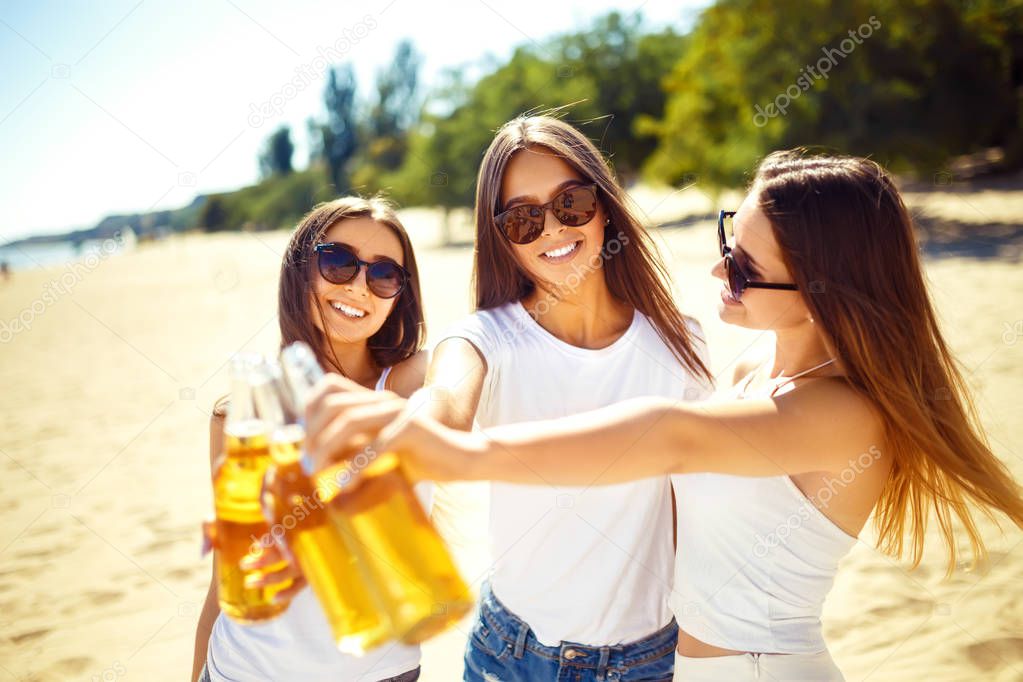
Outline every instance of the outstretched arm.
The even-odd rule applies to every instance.
[[[307,443],[320,462],[335,459],[376,437],[378,448],[398,452],[409,475],[421,480],[498,480],[522,484],[603,485],[667,474],[706,472],[748,476],[768,476],[837,471],[864,452],[883,444],[883,426],[868,402],[840,380],[819,379],[772,399],[695,403],[676,402],[663,398],[641,398],[554,420],[506,425],[469,433],[449,429],[430,417],[423,404],[431,399],[425,388],[406,401],[398,400],[374,406],[357,396],[336,395],[345,388],[322,384],[310,406],[309,423],[311,428]],[[335,409],[322,407],[337,402]]]
[[[816,380],[778,398],[707,403],[681,403],[661,398],[642,398],[556,420],[491,428],[475,447],[479,456],[472,468],[473,477],[534,484],[538,475],[550,484],[609,484],[663,474],[706,472],[750,476],[770,476],[839,470],[872,446],[880,446],[882,429],[868,403],[840,381]],[[402,449],[415,461],[415,443],[407,442]]]

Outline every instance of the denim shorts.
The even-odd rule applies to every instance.
[[[538,641],[528,624],[507,609],[494,595],[488,584],[484,584],[477,618],[467,644],[463,681],[471,682],[668,682],[672,680],[678,633],[678,627],[674,620],[660,630],[640,640],[618,645],[592,646],[563,641],[559,646],[545,646]]]

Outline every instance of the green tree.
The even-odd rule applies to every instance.
[[[289,126],[280,126],[267,140],[259,160],[261,173],[264,177],[272,175],[288,175],[293,171],[292,158],[294,151],[294,146],[291,140]]]
[[[391,64],[378,73],[376,84],[376,99],[369,105],[367,118],[362,125],[363,135],[366,142],[360,154],[357,167],[352,176],[352,184],[361,189],[379,189],[388,185],[391,179],[385,177],[401,168],[409,149],[409,134],[418,121],[421,105],[418,91],[419,73],[421,58],[409,40],[400,41]]]
[[[820,146],[836,152],[872,156],[892,168],[928,174],[941,167],[952,156],[994,145],[1014,146],[1020,135],[1019,69],[1008,35],[1019,35],[1019,10],[997,1],[916,0],[905,3],[859,0],[836,4],[820,0],[722,0],[702,13],[685,52],[665,82],[668,97],[663,117],[644,117],[637,128],[658,138],[658,146],[644,167],[650,177],[674,183],[693,173],[709,184],[738,184],[763,155],[774,149],[803,145]]]
[[[212,195],[207,197],[199,212],[198,224],[200,228],[207,232],[221,231],[226,228],[227,214],[223,198],[217,195]]]
[[[358,141],[357,135],[356,86],[354,72],[350,64],[331,68],[329,74],[324,98],[327,112],[327,122],[320,127],[321,144],[320,148],[328,169],[329,178],[338,193],[347,193],[351,188],[348,170],[349,163],[357,151]]]
[[[589,29],[552,39],[551,49],[564,69],[591,81],[594,108],[602,118],[594,122],[594,127],[599,126],[599,138],[603,150],[611,157],[616,171],[623,180],[629,180],[637,174],[643,162],[656,146],[656,138],[637,135],[635,121],[640,116],[661,116],[666,98],[660,82],[683,55],[686,40],[670,29],[654,33],[644,33],[642,16],[637,12],[628,15],[612,12],[597,19]]]

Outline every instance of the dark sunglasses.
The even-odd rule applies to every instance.
[[[718,227],[719,251],[724,260],[724,264],[730,293],[735,300],[739,300],[746,288],[753,288],[798,291],[797,285],[788,283],[773,283],[753,281],[735,259],[732,249],[727,245],[725,223],[726,218],[730,221],[736,212],[723,210],[719,212]]]
[[[334,242],[315,245],[318,263],[318,270],[322,277],[333,284],[344,284],[355,279],[362,267],[366,267],[366,283],[371,292],[381,298],[387,299],[394,298],[404,289],[409,279],[409,272],[391,260],[379,260],[371,263],[360,259],[346,246]]]
[[[518,244],[528,244],[538,239],[543,234],[546,210],[550,209],[557,220],[567,226],[579,226],[590,222],[596,213],[597,207],[596,184],[569,187],[552,198],[550,202],[542,205],[530,204],[519,205],[497,214],[494,218],[496,225],[511,242]]]

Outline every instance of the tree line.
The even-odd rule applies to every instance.
[[[207,197],[196,219],[206,230],[287,226],[318,201],[347,193],[385,192],[401,205],[471,206],[479,161],[496,128],[522,112],[555,109],[588,134],[608,154],[620,179],[675,185],[696,181],[710,188],[741,186],[759,158],[774,149],[804,145],[874,158],[897,172],[927,177],[944,170],[956,156],[995,148],[1002,171],[1023,168],[1023,4],[1017,0],[846,0],[720,0],[702,12],[688,32],[648,29],[640,15],[613,12],[597,19],[588,28],[517,47],[507,60],[449,69],[428,93],[420,84],[421,56],[411,41],[403,41],[366,95],[361,95],[350,63],[331,66],[324,87],[325,119],[306,122],[311,151],[308,167],[295,170],[293,131],[284,126],[270,134],[259,160],[262,182],[239,191]]]

